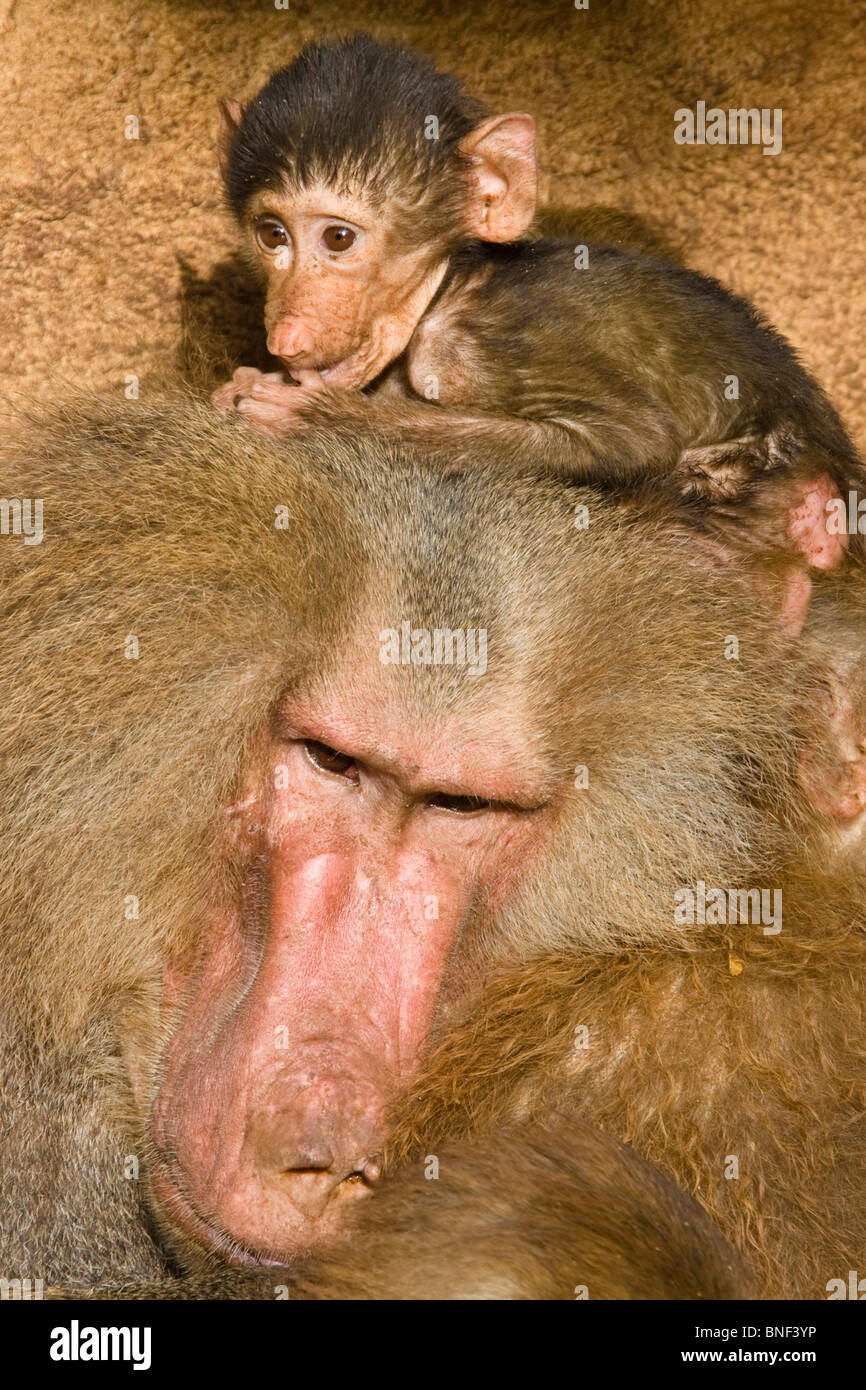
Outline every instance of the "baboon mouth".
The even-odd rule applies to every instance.
[[[324,378],[330,379],[339,374],[340,369],[351,363],[354,357],[354,353],[349,356],[341,358],[334,362],[319,368],[320,375]]]
[[[308,363],[303,365],[296,363],[287,365],[286,369],[290,377],[299,384],[304,384],[304,379],[314,375],[326,378],[337,372],[340,367],[352,360],[354,352],[334,359],[329,359],[319,363]]]
[[[341,357],[326,360],[319,364],[302,366],[286,364],[286,370],[291,380],[303,387],[314,389],[321,383],[346,389],[366,385],[370,378],[362,354],[362,347],[344,353]]]

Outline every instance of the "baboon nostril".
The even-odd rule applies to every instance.
[[[372,1185],[381,1177],[381,1161],[379,1157],[375,1157],[367,1160],[364,1164],[360,1174],[364,1181]]]
[[[284,1161],[284,1168],[286,1172],[321,1172],[330,1170],[334,1163],[334,1156],[330,1148],[326,1145],[313,1147],[308,1147],[301,1150],[289,1160]]]

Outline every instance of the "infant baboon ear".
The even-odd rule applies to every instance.
[[[511,113],[485,119],[460,144],[460,151],[471,160],[470,189],[466,210],[466,227],[471,235],[488,242],[510,242],[523,235],[534,220],[537,194],[537,177],[535,147],[535,122],[529,114]]]
[[[225,177],[230,157],[233,140],[242,118],[243,110],[240,102],[230,98],[218,98],[217,103],[220,118],[217,141],[218,158],[221,174]]]

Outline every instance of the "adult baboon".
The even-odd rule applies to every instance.
[[[151,1280],[159,1263],[129,1193],[137,1155],[160,1248],[182,1267],[313,1255],[343,1234],[383,1166],[454,1152],[472,1192],[473,1172],[494,1186],[514,1242],[521,1241],[521,1174],[535,1170],[536,1141],[518,1126],[582,1116],[635,1148],[698,1198],[772,1293],[817,1297],[863,1255],[864,961],[861,730],[852,696],[842,722],[825,647],[779,623],[793,579],[789,570],[717,564],[677,520],[561,481],[472,465],[347,435],[321,434],[291,444],[264,441],[188,405],[74,410],[5,465],[8,498],[43,500],[44,536],[39,545],[7,533],[0,544],[0,823],[7,1053],[30,1081],[4,1090],[9,1145],[19,1174],[38,1167],[55,1106],[52,1144],[66,1144],[64,1222],[28,1197],[26,1177],[8,1194],[0,1269],[69,1285]],[[101,1163],[83,1162],[59,1067],[90,1049],[82,1084],[117,1100]],[[407,1204],[378,1280],[390,1289],[410,1259],[434,1270],[437,1230]],[[827,602],[856,611],[848,588],[824,581]],[[565,1140],[557,1164],[578,1174],[583,1159]],[[48,1102],[31,1110],[42,1075],[55,1077]]]

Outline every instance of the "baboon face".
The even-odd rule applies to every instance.
[[[533,221],[536,191],[534,122],[522,112],[483,119],[483,107],[461,91],[459,83],[411,51],[359,36],[310,46],[271,78],[244,110],[234,101],[222,102],[221,157],[227,197],[242,227],[246,252],[268,287],[265,315],[269,350],[301,386],[360,388],[372,382],[402,353],[442,281],[452,249],[469,238],[501,243],[519,237]]]
[[[575,689],[575,710],[562,711],[559,749],[540,728],[538,704],[509,668],[454,679],[454,668],[390,665],[376,658],[383,624],[378,613],[358,620],[312,679],[280,695],[224,819],[223,848],[237,891],[202,926],[198,951],[171,962],[165,972],[165,1005],[174,1022],[151,1109],[152,1193],[175,1238],[192,1239],[237,1261],[285,1261],[297,1252],[337,1240],[379,1174],[389,1108],[418,1068],[431,1034],[477,968],[472,944],[487,935],[530,953],[553,921],[574,942],[591,939],[595,920],[636,922],[635,931],[672,931],[674,897],[667,875],[689,876],[682,840],[672,828],[666,855],[655,830],[628,806],[626,786],[616,788],[613,806],[576,797],[571,775],[581,737],[592,746],[588,689]],[[548,893],[569,892],[567,900],[520,909],[539,878]],[[657,753],[631,795],[665,775]],[[687,779],[688,754],[679,748],[674,777]],[[643,852],[656,859],[657,882],[639,863]],[[524,629],[521,644],[531,653],[533,635]],[[603,738],[615,759],[609,722]],[[579,619],[571,657],[578,662]],[[707,863],[705,843],[695,851]]]
[[[244,214],[250,253],[267,284],[265,315],[268,349],[301,385],[322,381],[331,386],[363,388],[403,351],[444,273],[445,263],[429,249],[405,251],[394,245],[382,224],[381,211],[360,198],[337,197],[331,189],[305,190],[293,198],[273,192],[258,194]]]
[[[355,662],[332,671],[316,688],[278,700],[260,761],[225,817],[241,886],[233,907],[203,927],[201,953],[194,963],[175,963],[166,971],[166,999],[182,1002],[182,1018],[165,1054],[163,1077],[152,1112],[154,1194],[164,1214],[187,1234],[236,1258],[281,1258],[340,1234],[349,1207],[368,1192],[378,1173],[386,1106],[413,1072],[436,1012],[446,967],[462,927],[480,899],[493,908],[549,830],[553,790],[549,767],[526,739],[528,713],[516,701],[471,720],[454,714],[435,721],[402,703],[382,664],[361,671]]]

